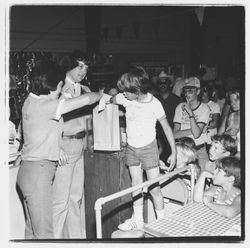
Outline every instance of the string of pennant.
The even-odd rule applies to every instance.
[[[141,20],[139,21],[135,21],[131,23],[127,24],[124,24],[116,26],[103,27],[101,30],[101,39],[107,41],[109,33],[112,29],[116,31],[115,32],[119,40],[121,39],[123,29],[129,26],[133,27],[134,34],[136,39],[138,39],[141,25],[145,23],[149,23],[148,19],[145,21]],[[201,25],[202,25],[204,16],[205,7],[198,7],[190,9],[183,11],[178,11],[171,14],[170,14],[155,18],[150,21],[152,26],[153,31],[156,37],[158,37],[160,28],[161,22],[162,19],[166,19],[175,15],[194,11],[200,24]]]
[[[122,32],[124,28],[132,25],[135,37],[137,39],[139,38],[139,34],[141,26],[144,23],[149,22],[148,19],[142,20],[141,18],[140,21],[135,21],[131,23],[127,24],[124,24],[116,26],[102,27],[100,36],[101,40],[107,41],[108,40],[109,32],[113,29],[114,29],[117,36],[120,41],[122,34]],[[205,7],[197,7],[186,10],[174,12],[170,14],[151,19],[150,21],[152,26],[153,31],[156,37],[158,37],[160,27],[161,23],[161,20],[164,19],[171,17],[178,14],[181,14],[189,12],[194,11],[197,17],[200,24],[201,25],[202,25],[204,14]],[[61,20],[60,20],[50,28],[49,29],[38,36],[26,45],[21,51],[24,51],[37,41],[39,40],[46,35],[51,32],[61,24],[69,18],[76,14],[76,11],[74,11],[68,15]]]

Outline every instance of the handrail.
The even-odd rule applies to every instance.
[[[95,208],[96,222],[96,231],[97,239],[101,239],[102,237],[102,226],[101,215],[102,205],[113,200],[133,192],[139,189],[150,186],[151,185],[162,180],[170,178],[176,175],[184,172],[188,170],[190,170],[191,174],[191,199],[193,199],[194,178],[194,168],[193,164],[191,164],[179,169],[175,169],[174,171],[170,172],[159,177],[145,182],[126,189],[119,192],[114,193],[105,197],[98,198],[95,203],[94,210]]]

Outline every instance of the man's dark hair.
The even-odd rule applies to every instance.
[[[70,70],[78,66],[78,61],[80,61],[87,65],[90,65],[90,59],[89,55],[80,50],[74,50],[70,56],[70,61],[71,61],[69,65],[69,70]]]
[[[32,71],[30,76],[31,84],[31,92],[32,92],[37,95],[46,95],[50,93],[50,91],[53,91],[57,89],[57,86],[59,82],[64,80],[65,76],[60,66],[54,62],[51,61],[46,59],[43,59],[36,62],[36,65]]]

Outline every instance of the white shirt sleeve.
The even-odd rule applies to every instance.
[[[198,116],[197,123],[203,123],[207,124],[209,120],[210,112],[210,111],[209,107],[205,104],[204,105],[203,103],[202,108],[200,112],[200,115]]]
[[[128,101],[122,93],[118,93],[115,97],[116,101],[117,104],[122,105],[125,107],[127,107],[129,103],[129,99]]]
[[[58,104],[56,113],[55,118],[57,120],[59,120],[61,117],[61,111],[62,105],[65,100],[66,99],[61,99],[60,101],[59,99],[59,104]]]
[[[154,111],[156,118],[157,119],[159,120],[160,119],[165,116],[166,116],[165,112],[161,103],[158,99],[154,98]]]
[[[219,114],[217,113],[221,114],[220,107],[218,103],[215,103],[214,106],[212,113],[213,114]]]
[[[181,107],[183,103],[180,103],[176,108],[174,117],[173,122],[176,123],[182,123],[182,108]]]

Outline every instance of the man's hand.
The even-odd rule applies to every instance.
[[[67,164],[68,164],[68,155],[64,152],[65,151],[61,149],[60,151],[59,166],[63,166]]]
[[[189,116],[192,116],[193,114],[193,112],[189,104],[187,103],[183,103],[182,108],[183,111],[186,111]]]
[[[22,160],[21,157],[21,155],[19,155],[16,159],[14,163],[14,166],[19,166]]]

